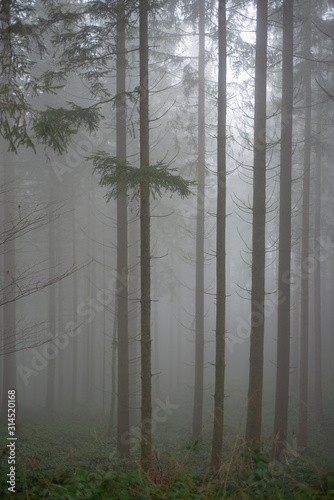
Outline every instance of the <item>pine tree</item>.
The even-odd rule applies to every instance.
[[[246,429],[246,441],[259,444],[261,436],[262,405],[263,369],[264,322],[265,278],[265,227],[266,205],[266,84],[267,62],[267,25],[268,9],[267,0],[258,0],[257,7],[256,51],[255,72],[255,101],[254,134],[253,207],[252,265],[251,319],[250,354],[248,401]]]
[[[226,0],[220,0],[218,7],[218,109],[217,144],[217,197],[216,274],[216,347],[215,370],[214,422],[212,446],[211,463],[213,470],[217,471],[220,466],[223,437],[224,407],[225,367],[225,312],[226,290],[226,246],[225,242],[226,238],[226,113],[227,105],[226,82]]]
[[[275,414],[272,456],[273,460],[280,460],[285,461],[285,453],[287,438],[289,385],[290,353],[290,273],[291,259],[290,255],[291,249],[291,175],[292,153],[292,118],[293,96],[293,1],[283,0],[283,40],[282,97],[281,130],[280,181],[279,228],[279,255],[278,288],[279,297],[278,306],[277,351],[276,381]]]

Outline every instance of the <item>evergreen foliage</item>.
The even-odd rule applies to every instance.
[[[106,194],[107,202],[112,198],[116,199],[120,193],[125,194],[130,188],[132,191],[132,199],[138,199],[140,192],[140,186],[149,184],[151,193],[154,198],[161,197],[163,193],[168,191],[177,194],[182,198],[188,197],[191,193],[190,186],[194,185],[194,182],[185,180],[180,176],[172,173],[177,169],[171,169],[162,162],[158,162],[154,165],[149,165],[143,168],[137,168],[132,166],[128,163],[124,164],[115,157],[108,155],[105,151],[100,151],[86,158],[92,160],[94,165],[94,172],[100,173],[100,184],[101,186],[110,188]]]
[[[35,2],[18,0],[1,0],[0,5],[0,44],[2,56],[0,62],[0,135],[8,142],[9,150],[17,153],[18,149],[22,146],[36,150],[36,142],[48,146],[60,153],[65,151],[73,135],[79,127],[84,126],[91,132],[97,129],[99,118],[99,111],[95,108],[83,109],[73,103],[69,103],[67,108],[58,108],[48,107],[41,109],[40,98],[46,95],[56,95],[61,86],[53,84],[49,71],[44,77],[39,68],[39,61],[48,57],[49,28],[56,20],[41,17]],[[58,81],[65,78],[65,74],[56,73]]]

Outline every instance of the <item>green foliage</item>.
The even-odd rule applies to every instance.
[[[195,444],[196,454],[185,452],[185,443],[179,435],[186,437],[183,420],[180,415],[176,431],[161,432],[155,441],[155,446],[162,450],[163,457],[155,456],[152,468],[148,473],[144,473],[135,462],[118,458],[112,453],[116,445],[106,434],[106,421],[96,416],[85,417],[81,414],[59,414],[52,422],[43,415],[25,413],[18,439],[16,490],[15,499],[32,499],[43,498],[68,500],[77,498],[88,499],[216,499],[220,498],[235,499],[276,499],[289,500],[298,499],[333,498],[333,477],[329,475],[313,480],[309,469],[301,462],[301,473],[296,475],[297,468],[294,463],[289,467],[273,466],[268,456],[258,449],[248,450],[239,444],[234,450],[225,444],[222,467],[218,474],[208,474],[206,468],[209,462],[210,452],[209,436],[203,435],[203,439]],[[7,457],[3,456],[0,465],[0,498],[10,498],[7,493],[6,475],[8,471]],[[1,449],[7,445],[4,425],[1,429]],[[177,458],[167,454],[175,452],[180,445]]]
[[[77,133],[77,129],[84,126],[91,132],[97,131],[100,116],[99,112],[93,108],[84,109],[70,102],[70,109],[48,107],[45,111],[40,112],[38,118],[34,123],[32,127],[36,138],[39,142],[48,146],[60,154],[64,152],[70,141],[73,134]]]
[[[109,188],[106,197],[109,202],[111,198],[115,199],[121,193],[125,194],[130,189],[132,192],[132,199],[140,197],[140,187],[144,185],[150,185],[151,193],[154,198],[161,197],[163,192],[167,191],[178,194],[181,198],[188,197],[191,193],[189,187],[195,183],[188,181],[179,176],[172,173],[177,169],[170,169],[160,161],[156,164],[139,168],[135,168],[128,163],[121,162],[116,158],[103,151],[100,151],[86,158],[93,161],[94,171],[100,175],[100,185]]]
[[[36,148],[36,142],[52,148],[60,154],[65,151],[73,134],[81,127],[85,127],[91,132],[97,129],[98,123],[101,116],[96,107],[84,109],[72,103],[68,103],[67,109],[62,107],[56,108],[48,107],[44,110],[40,104],[35,105],[34,100],[46,94],[56,95],[60,87],[53,84],[56,79],[58,83],[64,81],[66,75],[62,70],[56,71],[48,71],[44,76],[39,66],[41,58],[47,56],[47,46],[50,42],[50,34],[48,30],[56,21],[40,17],[41,12],[37,10],[36,3],[29,0],[0,0],[1,25],[0,30],[0,42],[2,55],[0,63],[0,134],[8,143],[10,151],[17,152],[19,147]]]

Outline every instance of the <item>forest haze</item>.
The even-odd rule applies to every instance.
[[[334,310],[333,305],[334,283],[334,8],[329,0],[171,0],[0,0],[0,60],[1,236],[0,350],[1,440],[0,488],[3,498],[301,498],[330,498],[334,496]]]

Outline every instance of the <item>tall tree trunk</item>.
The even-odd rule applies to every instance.
[[[6,304],[3,308],[3,348],[4,354],[3,358],[2,389],[2,416],[7,423],[8,390],[16,389],[16,303],[13,301]],[[8,231],[13,227],[13,223],[15,216],[15,188],[14,184],[15,176],[15,169],[12,159],[12,154],[6,150],[8,145],[2,140],[2,166],[4,173],[4,177],[3,181],[4,187],[4,231]],[[16,266],[15,239],[10,239],[4,243],[3,253],[3,290],[5,295],[4,299],[15,297],[15,292],[16,288],[15,284]],[[16,396],[16,404],[18,403],[17,394]]]
[[[315,358],[315,391],[316,417],[319,423],[322,419],[323,415],[322,386],[322,333],[321,310],[321,260],[317,259],[314,277],[314,324]],[[321,148],[321,110],[319,107],[318,118],[318,141],[316,145],[316,161],[315,184],[315,212],[314,235],[314,248],[317,249],[320,243],[321,215]]]
[[[194,440],[198,438],[202,429],[203,399],[204,361],[204,230],[205,208],[205,1],[199,2],[199,38],[198,61],[198,148],[197,171],[197,208],[196,231],[196,274],[195,297],[195,373],[194,396],[193,419],[192,436]]]
[[[279,221],[279,241],[278,306],[277,355],[276,378],[275,414],[272,456],[273,460],[280,460],[285,461],[285,452],[287,436],[288,416],[289,381],[290,355],[290,283],[291,261],[291,182],[292,148],[293,76],[293,0],[283,0],[283,63],[281,137],[280,170],[280,198]]]
[[[142,466],[146,471],[151,467],[152,455],[152,426],[151,417],[152,413],[151,392],[151,310],[151,300],[150,235],[150,188],[148,182],[142,182],[140,188],[140,241],[141,251],[140,255],[141,273],[141,376],[142,384],[141,407],[141,458]],[[148,66],[148,0],[140,0],[139,6],[140,22],[139,34],[140,54],[140,168],[144,169],[149,166],[149,89]]]
[[[55,392],[56,358],[58,349],[52,340],[48,345],[50,352],[48,361],[47,376],[46,408],[46,409],[52,418],[54,414]],[[56,303],[56,288],[55,284],[50,284],[48,291],[48,315],[49,329],[51,340],[55,338]],[[49,260],[49,279],[52,280],[55,278],[55,268],[56,264],[55,253],[55,221],[51,220],[49,224],[49,236],[48,240]],[[50,168],[50,202],[54,202],[53,181],[51,178],[52,173]]]
[[[67,395],[67,391],[65,389],[64,379],[65,363],[64,357],[66,352],[59,348],[58,351],[58,373],[57,402],[57,408],[64,409],[64,402]],[[58,304],[57,313],[59,320],[60,327],[63,327],[64,310],[63,306],[64,288],[64,284],[62,280],[60,280],[57,285],[57,290]],[[57,241],[60,242],[61,240],[61,231],[60,224],[58,224],[57,229]],[[61,262],[61,249],[59,244],[57,250],[57,261]],[[62,338],[59,339],[62,341]]]
[[[159,397],[161,390],[160,383],[161,379],[159,357],[159,337],[158,324],[159,320],[158,307],[158,302],[153,303],[153,309],[152,313],[153,317],[153,329],[155,337],[152,339],[153,343],[154,353],[153,352],[154,360],[154,383],[153,387],[154,393],[154,397]],[[153,283],[157,286],[158,281],[157,270],[157,261],[156,259],[152,261],[152,269]],[[158,294],[156,291],[156,297]]]
[[[72,409],[76,409],[77,399],[77,382],[78,360],[78,341],[76,336],[74,336],[71,341],[72,343],[72,369],[71,392],[71,405]],[[72,256],[73,266],[76,266],[77,256],[76,232],[75,230],[76,226],[75,221],[75,192],[73,178],[72,180],[72,210],[71,214],[72,236]],[[72,308],[73,320],[74,324],[77,324],[77,274],[78,273],[74,272],[72,278]]]
[[[129,346],[130,367],[131,371],[130,378],[130,407],[132,410],[130,413],[130,425],[137,425],[139,419],[140,397],[140,352],[140,344],[138,340],[140,309],[138,298],[138,291],[140,287],[139,282],[140,278],[139,273],[138,260],[140,252],[139,244],[140,240],[140,235],[139,218],[135,217],[129,224],[129,268],[131,268],[131,281],[129,281],[129,330],[131,342]]]
[[[216,250],[216,342],[215,375],[214,416],[213,438],[212,443],[211,465],[214,470],[218,470],[220,465],[223,435],[224,409],[225,363],[225,312],[226,290],[226,180],[226,109],[227,105],[226,100],[226,0],[219,0],[218,20],[219,24],[218,96],[218,116],[217,139],[217,215]]]
[[[112,349],[111,370],[111,398],[110,415],[108,425],[108,435],[111,436],[113,431],[116,400],[116,361],[117,355],[116,357],[117,349],[117,317],[116,310],[117,304],[115,304],[115,311],[113,325],[112,341],[111,345]]]
[[[310,64],[311,52],[311,34],[310,11],[310,1],[307,2],[306,23],[305,57],[304,64],[305,106],[304,159],[303,182],[302,231],[301,268],[301,307],[300,340],[299,389],[299,409],[297,445],[302,448],[306,448],[307,444],[308,385],[309,328],[309,283],[308,270],[309,248],[310,178],[311,154],[311,68]]]
[[[254,127],[254,158],[253,191],[253,223],[252,246],[252,281],[251,304],[251,325],[250,348],[249,375],[248,402],[246,428],[246,441],[259,445],[261,437],[262,411],[263,376],[264,323],[265,277],[265,225],[266,203],[266,98],[267,52],[267,23],[268,9],[267,0],[257,0],[257,9],[256,51],[255,72],[255,104]]]
[[[102,413],[104,417],[105,412],[106,388],[106,358],[107,354],[106,349],[106,318],[107,310],[106,305],[103,310],[103,349],[102,372]],[[106,265],[105,250],[105,241],[103,237],[103,257],[102,255],[103,269]],[[106,288],[106,274],[107,273],[103,272],[103,290],[107,289]]]
[[[127,283],[128,275],[128,235],[127,206],[127,197],[125,193],[119,193],[117,197],[117,304],[118,326],[118,388],[117,392],[118,400],[117,407],[118,411],[117,422],[117,448],[119,453],[123,455],[128,455],[130,451],[130,446],[129,439],[123,438],[128,435],[130,427],[129,420],[129,352],[128,329],[128,287]],[[118,0],[117,46],[118,50],[117,61],[117,78],[116,83],[117,87],[116,124],[117,157],[120,162],[126,163],[126,104],[125,100],[126,82],[125,34],[125,5],[124,0]]]

